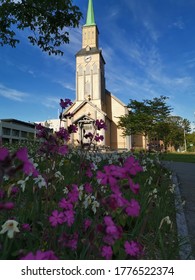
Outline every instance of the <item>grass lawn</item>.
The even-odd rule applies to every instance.
[[[179,162],[184,162],[195,163],[195,153],[164,153],[160,158],[163,160]]]

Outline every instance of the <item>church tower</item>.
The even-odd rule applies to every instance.
[[[88,0],[88,6],[86,22],[82,28],[82,47],[76,55],[76,98],[72,105],[65,111],[66,114],[71,113],[72,117],[66,120],[65,125],[67,127],[71,124],[76,124],[78,128],[77,132],[71,135],[71,143],[74,145],[78,145],[78,143],[88,144],[89,139],[85,137],[86,134],[95,132],[95,123],[97,119],[102,120],[106,123],[107,130],[98,131],[103,137],[103,141],[95,144],[105,147],[109,147],[112,149],[129,149],[131,146],[131,136],[123,137],[122,132],[118,126],[118,118],[123,115],[128,114],[128,109],[124,103],[117,98],[110,92],[106,89],[105,80],[105,61],[103,57],[101,49],[99,47],[99,33],[94,14],[93,0]]]
[[[82,27],[82,48],[76,55],[76,101],[80,101],[89,100],[93,102],[99,109],[103,109],[105,105],[105,73],[104,69],[105,63],[102,52],[99,48],[99,33],[98,28],[95,22],[93,3],[93,1],[89,0],[88,5],[86,24]]]

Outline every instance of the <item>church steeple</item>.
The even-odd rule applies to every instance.
[[[95,22],[94,11],[93,4],[93,0],[89,0],[88,4],[88,8],[87,13],[86,23],[83,27],[82,41],[82,48],[85,49],[86,47],[89,48],[97,48],[98,50],[98,34],[99,34],[97,26]]]
[[[89,0],[88,5],[87,18],[85,26],[97,25],[95,23],[94,11],[93,6],[93,1],[91,0]]]

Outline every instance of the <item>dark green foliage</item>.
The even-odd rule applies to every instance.
[[[20,41],[16,33],[17,29],[22,30],[28,29],[29,34],[28,39],[32,45],[37,45],[41,50],[49,54],[63,54],[63,52],[58,48],[65,43],[69,43],[69,31],[64,28],[78,27],[82,15],[78,7],[72,4],[72,0],[22,0],[16,3],[10,0],[0,0],[0,46],[9,45],[14,48]]]

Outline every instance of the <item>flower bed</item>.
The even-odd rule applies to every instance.
[[[49,135],[40,124],[38,136],[41,140],[40,144],[32,144],[28,146],[14,148],[0,147],[0,255],[1,259],[69,259],[73,260],[120,259],[178,259],[178,245],[175,218],[173,188],[168,171],[162,167],[157,157],[152,159],[143,153],[136,156],[129,152],[119,153],[100,153],[74,148],[69,148],[66,143],[69,139],[70,133],[74,133],[76,127],[72,127],[68,130],[62,129],[54,135]],[[102,121],[96,121],[97,129],[103,129],[104,125]],[[92,142],[94,136],[90,135]]]

